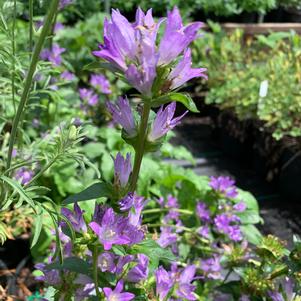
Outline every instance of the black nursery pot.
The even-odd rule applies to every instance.
[[[281,197],[286,201],[295,202],[301,202],[301,154],[297,154],[296,151],[290,150],[292,149],[288,149],[284,151],[280,160],[281,165],[281,169],[279,177],[279,188]]]
[[[301,10],[299,10],[295,8],[288,8],[284,10],[283,17],[285,21],[285,22],[300,23],[301,21]]]
[[[234,158],[240,162],[250,164],[250,159],[252,156],[253,144],[252,139],[251,130],[249,126],[243,125],[241,121],[234,117],[230,114],[222,114],[220,120],[218,130],[219,143],[222,151],[230,157]],[[229,122],[233,123],[241,130],[240,137],[238,137],[229,129],[228,124]]]
[[[255,172],[256,174],[262,178],[266,178],[267,175],[269,170],[268,165],[269,156],[270,150],[266,151],[267,139],[269,138],[267,133],[263,131],[260,131],[259,128],[254,125],[253,138],[254,140],[252,156],[252,168]]]
[[[17,238],[14,240],[9,239],[5,241],[5,243],[1,246],[0,247],[0,270],[3,269],[11,269],[16,268],[21,261],[25,258],[29,258],[31,253],[30,252],[30,243],[29,239]]]

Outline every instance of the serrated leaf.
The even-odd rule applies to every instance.
[[[82,201],[85,201],[102,197],[110,197],[112,192],[111,190],[111,186],[109,184],[102,182],[101,182],[93,184],[84,190],[65,199],[63,203],[64,205]]]
[[[192,112],[197,113],[199,112],[194,102],[190,96],[189,94],[183,93],[172,92],[160,97],[153,100],[152,103],[152,107],[157,107],[164,104],[174,101],[182,103],[186,108]]]
[[[19,194],[21,199],[22,199],[26,202],[34,209],[35,209],[35,203],[27,194],[23,187],[16,181],[12,179],[5,176],[1,176],[0,179],[1,179],[12,187]]]

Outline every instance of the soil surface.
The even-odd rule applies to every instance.
[[[277,188],[277,183],[268,183],[263,175],[259,175],[252,167],[250,163],[250,158],[239,159],[228,155],[223,152],[221,147],[219,138],[213,126],[210,117],[191,117],[186,119],[175,129],[176,135],[171,142],[175,145],[183,145],[195,156],[197,163],[193,168],[199,175],[217,176],[221,175],[226,176],[230,176],[235,179],[237,186],[252,193],[259,202],[260,209],[260,213],[264,221],[264,225],[258,225],[263,234],[272,234],[277,236],[288,243],[288,247],[292,247],[293,235],[297,234],[301,235],[301,203],[291,203],[281,197]],[[185,166],[189,165],[183,161],[178,161],[174,163]]]

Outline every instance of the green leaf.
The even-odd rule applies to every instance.
[[[35,210],[35,203],[27,194],[23,187],[16,181],[12,179],[5,176],[1,176],[0,179],[1,179],[11,186],[20,196],[20,198],[26,202]]]
[[[248,225],[244,225],[240,226],[242,232],[246,240],[255,245],[256,245],[260,244],[262,240],[262,236],[258,229],[253,225],[249,224]]]
[[[100,182],[94,184],[82,191],[78,193],[68,197],[68,198],[64,200],[63,204],[70,204],[76,202],[84,201],[88,200],[95,199],[102,197],[108,197],[110,196],[112,192],[111,187],[108,183]]]
[[[152,271],[158,267],[160,261],[169,262],[176,260],[176,258],[172,253],[170,249],[165,249],[159,246],[154,240],[150,239],[146,239],[140,243],[133,246],[130,251],[131,254],[137,254],[141,253],[147,255],[150,261],[150,267],[151,271]]]
[[[169,102],[174,101],[182,103],[186,108],[192,112],[198,113],[199,112],[194,102],[190,96],[189,94],[183,93],[172,92],[160,97],[153,100],[152,103],[152,107],[157,107],[161,105],[165,104]]]
[[[261,222],[261,219],[257,211],[253,210],[246,210],[242,212],[237,212],[236,214],[240,219],[242,224],[256,224]]]
[[[90,71],[103,70],[103,69],[108,70],[112,72],[116,72],[119,71],[118,69],[113,67],[112,64],[104,62],[99,61],[95,61],[93,62],[88,64],[83,67],[83,70]]]
[[[36,244],[37,243],[40,236],[43,224],[43,212],[42,212],[36,216],[35,221],[35,226],[33,239],[31,244],[31,248],[33,248]]]
[[[89,276],[91,276],[90,264],[83,260],[77,257],[68,257],[70,258],[66,258],[62,264],[61,264],[58,262],[53,263],[46,266],[46,269],[51,270],[55,269],[56,270],[62,270],[60,271],[66,270],[82,274]]]
[[[242,200],[246,205],[249,210],[253,210],[259,212],[259,208],[258,203],[254,196],[249,192],[245,191],[238,189],[239,194],[237,198],[240,202]]]

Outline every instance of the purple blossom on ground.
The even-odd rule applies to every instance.
[[[77,203],[74,203],[74,206],[73,211],[67,208],[62,208],[61,211],[62,213],[68,220],[72,225],[74,230],[77,232],[82,232],[80,231],[87,232],[87,227],[83,217],[84,211],[82,211]],[[63,220],[62,223],[65,227],[66,225],[66,224]]]
[[[119,98],[116,104],[112,104],[111,102],[107,102],[107,107],[112,116],[114,122],[120,124],[123,128],[127,134],[128,136],[132,137],[136,135],[137,131],[135,122],[134,118],[128,99],[126,98],[119,97]]]
[[[34,175],[34,172],[31,170],[24,167],[18,169],[15,174],[15,178],[23,185],[25,185],[29,183],[32,179]]]
[[[123,245],[127,244],[129,245],[140,242],[144,238],[144,234],[141,230],[136,227],[132,226],[129,222],[128,218],[115,214],[112,208],[108,208],[105,212],[100,224],[96,222],[92,222],[89,224],[91,228],[95,233],[98,236],[99,240],[103,245],[105,250],[110,250],[113,245]]]
[[[170,290],[173,286],[174,285],[173,280],[168,272],[161,266],[155,271],[156,285],[156,294],[159,298],[160,301],[163,301],[166,297]]]
[[[149,258],[146,255],[142,254],[138,254],[137,257],[138,257],[138,261],[137,265],[128,272],[127,276],[127,280],[130,282],[139,282],[146,279],[148,275],[149,271],[148,266],[149,262]]]
[[[208,70],[205,68],[191,68],[192,63],[191,54],[191,49],[186,49],[183,57],[176,66],[170,73],[167,78],[170,83],[170,89],[173,90],[181,86],[188,81],[193,78],[198,77],[202,77],[206,79],[208,79],[207,75],[204,73]]]
[[[108,80],[104,75],[100,74],[92,74],[90,80],[90,84],[95,88],[96,88],[101,92],[105,94],[109,94],[112,93],[112,92],[110,88],[110,84]]]
[[[192,23],[187,26],[183,26],[182,19],[179,11],[177,7],[173,7],[175,8],[170,12],[168,12],[165,31],[160,43],[159,48],[159,65],[167,65],[175,59],[187,48],[190,43],[198,37],[198,30],[202,27],[203,23],[197,22]]]
[[[210,221],[210,212],[207,207],[206,204],[202,203],[203,202],[198,202],[196,208],[196,210],[197,214],[201,221],[207,222]]]
[[[236,197],[238,193],[236,187],[234,186],[235,182],[234,180],[233,180],[229,177],[225,177],[221,176],[219,177],[215,177],[211,176],[210,179],[209,186],[213,188],[214,190],[219,192],[230,198],[234,198]]]
[[[98,266],[102,272],[107,272],[105,271],[111,272],[111,273],[115,271],[116,267],[115,262],[114,264],[115,258],[116,257],[113,253],[107,252],[105,252],[100,255],[99,254],[98,261]]]
[[[123,287],[124,285],[123,280],[119,280],[114,290],[111,290],[113,289],[107,287],[103,288],[103,291],[105,295],[107,301],[129,301],[135,298],[135,295],[131,293],[127,292],[121,292],[123,291]]]
[[[41,53],[40,57],[44,60],[50,61],[54,66],[60,66],[62,62],[62,59],[61,54],[66,50],[65,48],[61,48],[58,44],[54,43],[51,50],[47,49],[44,49]]]
[[[124,188],[128,184],[129,178],[132,172],[131,156],[128,152],[125,159],[120,153],[117,153],[116,157],[114,160],[114,181],[117,186]]]
[[[61,78],[66,81],[73,81],[75,79],[75,75],[71,72],[67,70],[65,71],[61,74]]]
[[[80,88],[79,91],[80,98],[84,101],[88,103],[88,105],[93,106],[97,105],[99,101],[98,95],[93,92],[93,90],[85,88]]]
[[[164,108],[161,106],[156,116],[147,139],[151,140],[149,141],[154,141],[164,136],[169,130],[173,129],[176,125],[180,123],[181,119],[186,115],[188,111],[187,111],[182,115],[178,117],[174,118],[173,118],[175,113],[176,107],[176,103],[172,102]]]
[[[201,260],[200,268],[204,273],[207,278],[216,279],[222,279],[221,272],[220,258],[216,256],[215,257],[207,259]]]

